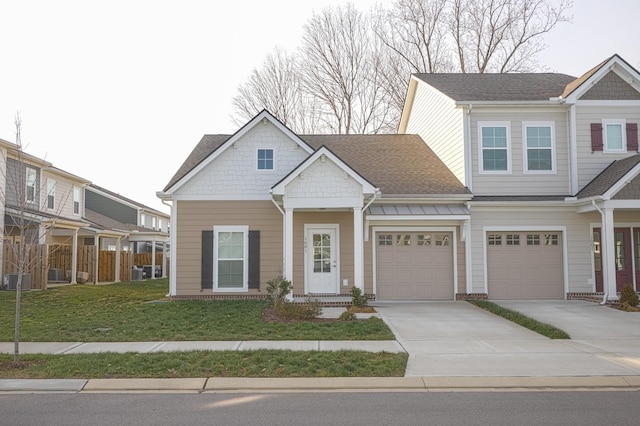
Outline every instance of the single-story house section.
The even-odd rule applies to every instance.
[[[205,135],[158,196],[171,203],[171,238],[170,297],[263,297],[267,282],[281,274],[293,282],[293,296],[315,295],[329,297],[349,294],[353,285],[380,299],[454,299],[456,294],[467,294],[467,273],[465,263],[465,243],[470,217],[466,204],[472,197],[470,192],[417,135],[297,135],[266,111],[262,111],[233,135]]]

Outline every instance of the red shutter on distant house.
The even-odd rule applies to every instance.
[[[603,151],[603,128],[601,123],[591,123],[591,136],[592,152],[599,151]]]
[[[638,151],[638,127],[637,123],[627,123],[626,126],[627,150],[630,151]]]

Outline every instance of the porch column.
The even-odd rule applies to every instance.
[[[163,258],[162,265],[162,278],[166,278],[166,270],[167,260],[166,243],[164,240],[162,243],[162,260]]]
[[[617,300],[616,273],[615,261],[616,257],[615,251],[614,226],[614,210],[610,208],[602,208],[602,238],[601,245],[603,277],[603,291],[608,294],[607,299]]]
[[[155,273],[156,257],[156,253],[155,240],[153,240],[151,241],[152,247],[152,254],[151,273],[151,278],[154,279],[155,279]]]
[[[285,251],[284,256],[284,278],[293,282],[293,213],[293,209],[285,209],[285,218],[284,241],[285,241],[284,248]],[[288,300],[293,300],[293,290],[287,297]]]
[[[77,269],[78,247],[78,229],[73,230],[72,244],[72,248],[71,271],[71,277],[70,284],[77,284]]]
[[[121,261],[121,238],[117,236],[116,243],[116,249],[115,270],[115,282],[119,282],[121,281],[120,277]]]
[[[363,248],[363,221],[362,208],[353,208],[354,219],[354,263],[354,286],[360,289],[364,295],[364,263]]]
[[[100,238],[97,234],[94,238],[95,255],[94,270],[94,284],[98,284],[99,278],[99,267],[100,245]]]

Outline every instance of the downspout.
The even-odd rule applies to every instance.
[[[362,210],[363,219],[366,211],[372,203],[376,200],[377,196],[380,192],[379,188],[376,188],[376,190],[373,195],[370,201],[366,204]],[[365,226],[364,241],[369,241],[369,228],[367,220],[366,219],[362,221],[365,223]]]
[[[604,213],[597,205],[595,201],[596,200],[592,200],[592,204],[595,209],[601,214],[601,248],[601,252],[604,253],[604,250],[602,242],[604,236],[603,233],[606,232],[605,228],[604,217]],[[603,299],[600,304],[604,306],[607,302],[608,296],[607,290],[606,292],[607,287],[604,282],[603,278],[603,290],[604,292]],[[601,259],[601,260],[604,264],[605,259]],[[604,273],[603,272],[603,277],[604,277]],[[608,268],[608,264],[606,267]]]

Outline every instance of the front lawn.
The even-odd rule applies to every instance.
[[[265,302],[259,301],[209,301],[197,300],[168,302],[164,298],[168,291],[168,279],[106,285],[76,285],[23,293],[21,309],[21,341],[80,341],[84,342],[115,341],[254,340],[388,340],[395,338],[383,321],[376,319],[341,322],[263,322],[261,318]],[[6,326],[0,328],[0,341],[12,341],[15,312],[15,292],[0,291],[0,322]]]
[[[258,350],[254,351],[220,351],[163,352],[146,354],[136,353],[117,354],[111,353],[61,355],[21,355],[21,367],[14,366],[11,355],[0,355],[0,378],[21,379],[64,379],[79,378],[83,379],[106,378],[182,378],[205,377],[400,377],[404,375],[407,358],[407,353],[372,353],[357,351],[291,351]]]

